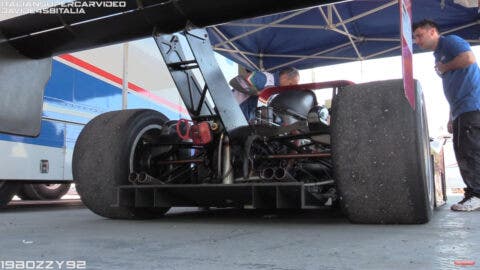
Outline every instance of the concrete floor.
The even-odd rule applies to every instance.
[[[2,249],[0,256],[0,270],[2,261],[86,261],[87,269],[273,269],[277,270],[290,269],[480,269],[480,263],[480,211],[469,213],[451,212],[447,206],[437,210],[432,221],[425,225],[353,225],[338,213],[330,211],[284,212],[268,213],[233,210],[221,210],[203,211],[181,208],[173,210],[163,219],[144,221],[121,221],[104,219],[75,203],[62,206],[12,206],[0,211],[0,241]],[[455,266],[454,260],[472,260],[478,263],[474,266]],[[459,199],[451,198],[450,203]]]

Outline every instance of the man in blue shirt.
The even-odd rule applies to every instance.
[[[464,199],[450,208],[455,211],[467,211],[480,210],[480,71],[474,55],[468,43],[459,37],[454,35],[443,36],[439,34],[439,30],[435,21],[423,20],[413,25],[415,43],[423,49],[433,50],[435,59],[435,69],[438,75],[442,78],[444,93],[450,105],[450,119],[448,123],[448,131],[453,134],[453,144],[456,157],[463,180],[466,185]]]

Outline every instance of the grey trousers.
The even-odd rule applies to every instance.
[[[462,114],[453,121],[453,142],[454,150],[462,178],[466,186],[465,192],[465,196],[471,196],[480,197],[480,111],[474,111],[468,112]]]

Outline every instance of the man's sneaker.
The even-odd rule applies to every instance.
[[[471,211],[480,210],[480,198],[473,196],[471,197],[467,197],[458,203],[455,204],[451,206],[451,210],[456,211]]]

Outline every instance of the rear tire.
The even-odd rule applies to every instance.
[[[0,181],[0,207],[6,206],[11,200],[17,191],[20,186],[18,183],[6,181]]]
[[[415,224],[428,222],[432,216],[434,201],[434,189],[428,130],[422,92],[419,85],[416,86],[416,99],[415,110],[413,110],[405,97],[402,79],[349,86],[340,91],[333,102],[332,123],[332,148],[335,177],[340,193],[340,201],[343,211],[352,222],[359,223]]]
[[[156,127],[160,131],[161,127],[168,119],[162,114],[153,110],[139,109],[141,110],[126,110],[109,112],[98,116],[89,122],[82,131],[75,146],[72,162],[73,166],[72,171],[77,191],[85,205],[93,212],[103,217],[123,219],[145,219],[159,217],[166,213],[170,208],[140,208],[120,206],[112,206],[117,203],[117,186],[128,184],[129,166],[132,146],[140,132],[149,126]]]
[[[18,189],[17,196],[23,200],[58,200],[69,191],[71,184],[24,184]]]

